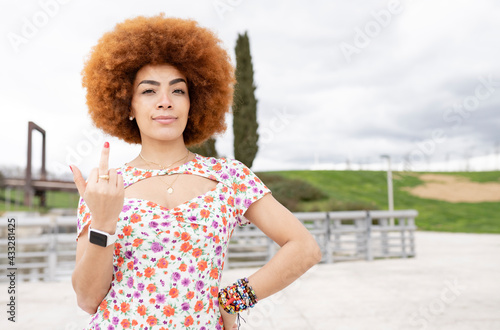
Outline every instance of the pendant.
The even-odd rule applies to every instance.
[[[167,190],[168,193],[171,194],[173,193],[173,188],[171,187],[170,186]]]

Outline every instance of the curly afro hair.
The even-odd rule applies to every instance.
[[[225,115],[229,110],[232,103],[234,82],[234,69],[229,56],[216,35],[211,31],[198,25],[196,21],[176,18],[167,18],[161,14],[153,17],[140,16],[117,24],[114,30],[103,35],[96,45],[92,49],[82,71],[82,86],[87,89],[86,99],[90,115],[96,127],[111,135],[130,143],[141,143],[140,131],[135,121],[129,120],[133,84],[137,71],[147,64],[169,64],[175,67],[187,77],[190,97],[190,116],[183,134],[185,145],[199,144],[213,135],[226,131]]]

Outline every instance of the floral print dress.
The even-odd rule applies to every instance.
[[[123,175],[125,187],[152,176],[170,174],[187,174],[198,175],[218,182],[215,188],[176,207],[169,209],[150,201],[138,198],[126,198],[117,226],[118,239],[115,244],[113,278],[110,289],[90,321],[87,330],[141,329],[145,330],[188,329],[221,329],[222,324],[218,306],[218,291],[229,240],[236,226],[248,224],[244,214],[250,205],[261,198],[270,191],[248,167],[236,160],[205,157],[196,154],[194,159],[176,168],[161,170],[147,170],[124,165],[116,170]],[[84,201],[80,198],[77,224],[78,236],[86,225],[90,224],[92,216]]]

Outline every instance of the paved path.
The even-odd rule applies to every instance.
[[[434,329],[445,330],[500,329],[500,235],[456,234],[450,233],[416,232],[417,257],[410,259],[398,259],[346,262],[316,266],[291,286],[274,296],[260,302],[249,315],[243,314],[247,322],[240,329],[287,329],[377,330]],[[87,315],[76,308],[75,297],[69,281],[52,283],[18,283],[18,321],[15,325],[6,321],[6,303],[7,289],[5,283],[0,283],[0,329],[78,330],[86,323]],[[223,283],[230,283],[236,278],[251,274],[256,269],[237,269],[224,272]]]

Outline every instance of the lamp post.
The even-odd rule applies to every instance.
[[[388,202],[389,210],[391,213],[394,209],[393,188],[392,176],[391,165],[391,160],[389,155],[381,155],[381,158],[387,159],[388,164],[387,175],[388,196]],[[390,217],[390,225],[393,226],[394,224],[394,218]]]

